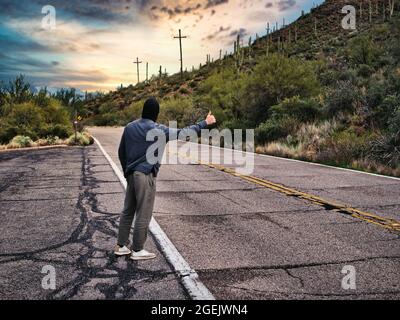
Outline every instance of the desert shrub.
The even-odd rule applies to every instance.
[[[91,144],[91,140],[88,134],[78,132],[76,136],[74,134],[70,136],[67,142],[68,145],[73,146],[87,146]]]
[[[393,113],[392,116],[388,122],[389,126],[389,132],[394,135],[399,133],[400,131],[400,97],[398,97],[397,100],[397,104],[396,108]]]
[[[340,70],[340,72],[338,72],[338,75],[337,80],[340,81],[347,81],[353,84],[356,84],[357,82],[357,72],[355,69],[349,68],[345,68],[344,70]]]
[[[40,107],[41,111],[42,109],[43,118],[44,122],[48,124],[56,124],[66,126],[71,126],[70,114],[68,112],[60,103],[60,102],[52,98],[49,98],[46,102],[46,104],[42,104]]]
[[[348,56],[353,65],[366,65],[371,66],[377,61],[380,52],[378,47],[374,43],[371,38],[366,36],[356,37],[349,42],[348,49]]]
[[[190,81],[188,85],[189,85],[190,88],[196,88],[198,84],[197,83],[197,82],[193,80],[191,81]]]
[[[135,120],[139,119],[141,117],[143,106],[145,101],[143,100],[139,100],[141,101],[134,102],[126,108],[120,112],[122,112],[122,118],[128,123]]]
[[[296,119],[285,117],[287,118],[276,119],[272,118],[261,124],[256,128],[255,133],[255,138],[257,143],[261,144],[274,141],[283,138],[287,137],[288,135],[292,133],[298,128],[299,124]]]
[[[325,162],[337,164],[341,165],[345,165],[350,163],[354,160],[364,157],[368,152],[369,148],[369,144],[372,139],[372,135],[368,134],[358,135],[352,130],[348,129],[348,130],[337,131],[323,143],[322,143],[320,147],[320,151],[318,155],[318,160]]]
[[[256,152],[285,158],[293,158],[305,160],[310,160],[310,159],[304,151],[303,146],[299,144],[299,145],[292,146],[282,142],[271,142],[264,146],[261,146],[257,147]]]
[[[41,137],[49,137],[53,136],[54,137],[58,137],[62,139],[66,139],[67,138],[72,134],[73,130],[71,126],[69,125],[55,124],[51,124],[43,127],[39,132]]]
[[[368,154],[368,158],[377,161],[377,162],[393,168],[396,168],[400,166],[400,130],[396,133],[390,133],[387,135],[381,135],[377,137],[377,138],[370,142],[370,148]]]
[[[257,64],[252,75],[249,80],[245,92],[247,103],[251,108],[251,113],[258,119],[262,120],[266,118],[268,107],[279,104],[286,98],[297,96],[301,98],[308,98],[317,95],[320,91],[320,85],[315,71],[316,65],[310,62],[301,61],[294,58],[288,58],[277,54],[273,54],[266,59],[260,59]]]
[[[99,113],[102,114],[113,113],[111,112],[116,111],[117,107],[116,102],[113,101],[113,102],[108,101],[100,105],[99,109]]]
[[[365,78],[367,78],[371,76],[374,72],[373,68],[368,65],[364,64],[363,64],[361,65],[360,65],[357,72],[358,76]]]
[[[398,115],[400,108],[400,95],[387,95],[383,100],[373,111],[373,121],[379,124],[379,126],[385,129],[391,129],[392,133],[395,129],[395,127],[400,128],[400,122],[398,119],[399,115]]]
[[[93,121],[94,125],[99,126],[116,126],[120,125],[123,121],[123,120],[120,115],[114,112],[115,113],[110,113],[100,114],[95,116],[92,121]]]
[[[192,98],[188,97],[179,97],[170,98],[162,100],[160,106],[160,111],[159,122],[167,125],[171,121],[177,121],[179,127],[183,127],[198,121],[205,116],[205,111],[200,109],[194,108]]]
[[[387,85],[386,81],[383,80],[378,78],[372,77],[367,89],[366,97],[368,105],[372,108],[375,108],[381,104],[383,100],[387,95]]]
[[[291,117],[301,122],[309,122],[314,121],[319,118],[322,114],[322,108],[318,102],[312,99],[302,99],[298,96],[286,99],[278,105],[271,107],[272,117],[278,118],[287,117]]]
[[[46,137],[45,141],[46,145],[51,145],[49,146],[61,144],[61,141],[59,137],[57,136],[49,136],[47,137]]]
[[[90,146],[91,145],[94,144],[95,140],[94,142],[94,137],[86,131],[82,132],[82,135],[86,137],[89,141]]]
[[[361,100],[361,94],[359,91],[359,89],[347,81],[339,81],[334,88],[330,89],[327,96],[326,101],[326,105],[328,114],[332,116],[341,112],[345,112],[346,113],[354,111],[356,103]]]
[[[335,120],[331,120],[329,121],[325,121],[321,123],[316,123],[302,124],[297,132],[292,136],[288,137],[287,142],[292,145],[297,144],[302,144],[303,148],[309,151],[319,152],[320,146],[324,144],[326,140],[333,136],[334,133],[338,130],[339,126],[338,122]]]
[[[190,92],[187,88],[183,87],[182,86],[179,90],[179,93],[185,95],[189,94]]]
[[[33,145],[33,142],[31,138],[27,136],[17,135],[19,136],[15,136],[10,142],[8,146],[10,148],[24,148],[29,147]]]

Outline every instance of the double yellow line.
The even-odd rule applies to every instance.
[[[355,218],[368,222],[396,232],[400,232],[400,222],[393,219],[386,218],[370,213],[366,212],[338,203],[324,199],[320,197],[316,196],[290,188],[284,186],[267,180],[252,176],[238,173],[236,171],[226,167],[196,160],[184,155],[179,154],[179,155],[188,159],[196,161],[197,163],[220,171],[264,187],[284,194],[288,196],[291,196],[303,199],[311,202],[317,205],[325,207],[327,209],[332,210],[349,215]]]

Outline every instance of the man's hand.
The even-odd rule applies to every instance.
[[[214,115],[213,116],[211,110],[207,116],[206,121],[208,126],[212,125],[216,123],[216,119]]]

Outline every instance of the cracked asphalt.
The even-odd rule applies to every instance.
[[[400,299],[400,234],[338,212],[329,210],[302,199],[288,196],[205,166],[193,164],[189,165],[164,165],[158,178],[155,218],[182,255],[217,299]],[[385,217],[400,220],[400,180],[392,179],[277,158],[256,155],[254,176],[332,200]],[[118,165],[117,149],[123,128],[91,128],[91,131]],[[343,271],[344,266],[353,266],[356,271],[356,289],[346,290],[342,288]]]
[[[83,299],[137,299],[141,300],[158,299],[188,299],[182,286],[151,238],[147,247],[159,254],[156,260],[138,264],[126,258],[116,258],[112,253],[115,243],[119,214],[124,196],[123,189],[105,158],[96,146],[85,148],[54,149],[50,150],[0,153],[0,299]],[[42,286],[42,279],[47,275],[41,273],[43,266],[54,266],[56,273],[56,290],[45,290]]]
[[[155,218],[182,255],[217,299],[400,299],[400,234],[335,211],[331,211],[301,199],[288,196],[205,166],[197,165],[164,165],[159,176]],[[0,299],[189,299],[185,291],[150,236],[147,248],[159,253],[155,261],[135,263],[125,258],[116,258],[112,253],[124,195],[122,186],[98,147],[96,145],[86,148],[76,148],[0,153]],[[256,156],[254,175],[290,187],[334,200],[387,217],[400,220],[400,181],[276,158]],[[118,166],[117,149],[123,128],[90,128]],[[52,265],[56,271],[56,290],[42,289],[42,267]],[[353,266],[356,271],[356,290],[344,290],[341,285],[343,277],[342,270],[344,266]]]

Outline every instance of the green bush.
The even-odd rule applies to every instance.
[[[361,95],[358,88],[353,85],[347,81],[339,81],[336,86],[329,91],[326,101],[326,105],[328,114],[332,116],[342,112],[346,113],[353,112],[355,108],[355,103],[361,100]]]
[[[256,122],[265,120],[268,111],[268,107],[279,104],[286,98],[297,96],[301,98],[308,98],[317,95],[320,91],[320,84],[317,78],[316,71],[316,64],[274,54],[266,58],[260,59],[253,72],[244,91],[246,103],[250,108],[250,113]]]
[[[379,49],[374,43],[370,37],[363,36],[361,37],[357,37],[353,39],[349,42],[348,49],[348,56],[353,65],[367,65],[371,66],[376,63],[380,53]]]
[[[270,119],[258,126],[255,131],[255,138],[257,143],[262,144],[278,140],[286,137],[290,134],[296,131],[299,125],[296,119],[290,118],[283,118],[281,119]]]
[[[57,145],[59,143],[60,139],[58,136],[52,136],[54,135],[46,137],[46,144],[51,146],[53,145]]]
[[[368,65],[364,64],[363,64],[359,66],[357,74],[361,77],[366,78],[370,77],[374,72],[373,68]]]
[[[398,115],[400,108],[400,95],[387,95],[384,99],[379,105],[378,107],[374,108],[373,113],[373,117],[374,123],[378,123],[381,128],[388,129],[393,132],[397,126],[397,131],[400,126],[400,122],[398,119],[399,115]]]
[[[388,122],[389,126],[389,132],[394,135],[399,134],[400,130],[400,105],[399,96],[397,102],[397,107],[394,111],[392,115],[392,116]]]
[[[121,125],[124,121],[120,115],[116,113],[107,113],[103,114],[99,114],[94,117],[92,121],[96,126],[116,126]]]
[[[286,99],[281,103],[275,106],[271,107],[272,117],[277,118],[290,117],[295,119],[300,122],[311,122],[321,117],[322,113],[322,108],[319,103],[312,99],[302,99],[298,96],[294,96],[296,97]]]
[[[87,134],[78,132],[76,136],[74,135],[76,134],[71,135],[67,143],[71,146],[87,146],[91,144],[91,140],[89,136]]]
[[[355,160],[365,157],[368,153],[369,148],[369,144],[372,138],[372,134],[364,134],[362,135],[356,134],[353,130],[349,129],[348,130],[338,131],[336,132],[324,142],[322,143],[320,153],[318,156],[321,161],[333,163],[337,164],[342,165],[348,164]]]
[[[191,124],[197,122],[200,118],[205,116],[203,110],[194,107],[192,98],[188,97],[181,97],[177,96],[179,97],[169,98],[161,101],[159,121],[161,123],[168,125],[169,121],[177,121],[179,127],[184,127]]]
[[[390,133],[387,135],[381,135],[375,139],[370,143],[370,148],[368,154],[368,158],[390,167],[394,168],[398,168],[400,165],[400,131],[397,131],[397,133]]]
[[[42,137],[46,137],[50,136],[57,137],[64,139],[68,138],[73,132],[73,128],[69,125],[55,124],[51,124],[44,127],[40,130],[40,136]]]
[[[33,142],[31,138],[27,136],[23,136],[20,135],[16,136],[10,141],[9,146],[11,148],[24,148],[29,147],[33,145]]]

